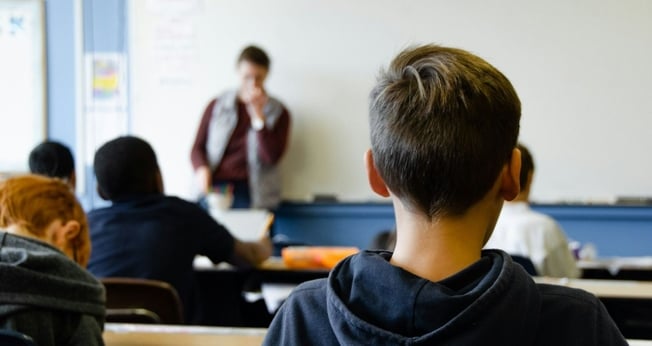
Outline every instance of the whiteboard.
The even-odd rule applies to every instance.
[[[28,170],[28,156],[33,147],[44,139],[46,134],[45,99],[44,13],[42,0],[2,0],[0,4],[0,123],[3,129],[0,139],[0,148],[4,148],[0,157],[0,173],[23,172]]]
[[[253,42],[267,50],[273,60],[267,90],[285,102],[292,115],[292,134],[289,149],[282,163],[284,198],[307,199],[316,194],[332,194],[347,202],[375,199],[367,185],[361,157],[368,146],[367,97],[379,68],[409,44],[432,42],[464,48],[481,56],[504,72],[517,89],[523,105],[521,140],[531,148],[537,165],[532,197],[539,201],[604,201],[619,196],[652,196],[652,78],[652,0],[554,0],[542,2],[510,0],[424,0],[402,1],[376,0],[274,0],[149,1],[130,1],[130,64],[132,92],[132,130],[150,141],[157,151],[168,193],[190,196],[193,178],[189,154],[201,113],[211,98],[237,84],[234,61],[242,47]]]

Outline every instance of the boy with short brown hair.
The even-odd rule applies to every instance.
[[[363,252],[341,261],[325,279],[308,282],[295,289],[273,320],[265,340],[268,345],[342,344],[507,345],[626,345],[624,339],[598,299],[585,291],[556,286],[535,284],[527,273],[504,252],[496,250],[481,251],[490,236],[504,201],[513,199],[519,192],[520,153],[516,147],[520,116],[520,101],[509,80],[489,63],[466,51],[426,44],[403,51],[380,76],[370,95],[371,150],[366,152],[365,159],[371,189],[380,195],[393,199],[398,234],[394,252]]]

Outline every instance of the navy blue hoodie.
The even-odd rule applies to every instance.
[[[442,281],[434,282],[418,277],[389,263],[391,252],[365,252],[349,257],[336,266],[327,279],[311,281],[298,286],[275,316],[265,340],[265,345],[520,345],[627,345],[625,340],[599,300],[585,291],[552,285],[535,284],[529,275],[504,252],[496,250],[485,250],[480,260],[462,271]]]

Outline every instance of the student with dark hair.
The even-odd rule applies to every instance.
[[[74,189],[76,184],[75,164],[73,156],[69,148],[60,142],[52,141],[46,141],[36,146],[30,153],[29,158],[29,168],[31,173],[43,175],[55,178],[59,178],[65,181]]]
[[[599,300],[587,292],[566,287],[535,284],[529,275],[504,252],[497,250],[481,251],[497,219],[504,200],[512,200],[519,193],[520,151],[515,147],[519,130],[520,104],[517,94],[508,79],[489,63],[466,51],[432,45],[408,48],[399,54],[379,77],[370,95],[371,150],[366,152],[365,160],[370,186],[379,195],[391,198],[395,209],[397,238],[394,252],[365,251],[343,260],[332,270],[328,278],[305,283],[297,287],[281,307],[270,326],[264,343],[268,345],[356,345],[360,344],[377,345],[626,345],[625,341]]]
[[[111,206],[91,211],[88,216],[94,248],[88,268],[96,277],[129,277],[161,280],[170,283],[178,292],[183,303],[186,323],[201,323],[200,299],[195,289],[193,271],[193,261],[196,255],[205,255],[215,263],[225,261],[257,265],[270,256],[272,252],[271,240],[266,235],[257,242],[244,242],[234,238],[228,231],[197,205],[178,198],[164,195],[161,175],[154,150],[148,143],[138,137],[125,136],[107,142],[97,150],[94,160],[94,170],[97,178],[98,192],[101,197],[112,202]]]
[[[0,329],[16,330],[31,337],[39,346],[80,345],[103,345],[102,336],[105,313],[105,294],[103,285],[84,269],[92,252],[86,215],[69,186],[60,180],[37,175],[25,175],[10,178],[0,183]]]
[[[513,200],[505,204],[499,217],[493,233],[484,248],[498,248],[511,254],[530,258],[538,274],[543,276],[576,278],[580,276],[581,272],[569,248],[567,237],[557,222],[549,216],[532,210],[529,205],[529,199],[535,167],[533,158],[528,149],[520,143],[517,148],[521,151],[522,162],[520,176],[520,183],[521,189],[519,195]]]
[[[275,208],[280,201],[280,178],[277,166],[287,146],[290,124],[290,116],[284,105],[278,100],[268,95],[264,85],[270,66],[270,59],[263,50],[255,46],[248,46],[241,53],[237,61],[237,69],[241,85],[236,89],[226,91],[210,102],[205,109],[201,121],[191,152],[191,159],[202,194],[206,194],[213,190],[223,191],[227,185],[233,188],[233,208]]]

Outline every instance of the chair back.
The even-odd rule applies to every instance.
[[[36,346],[36,344],[31,337],[20,332],[14,330],[6,329],[0,329],[0,345],[7,346]]]
[[[182,304],[176,290],[168,283],[156,280],[133,278],[114,278],[104,278],[100,280],[106,288],[106,308],[107,312],[106,321],[118,323],[142,323],[165,324],[183,324]]]
[[[532,261],[528,258],[523,256],[517,255],[510,255],[513,261],[516,263],[520,264],[526,271],[526,272],[532,276],[537,276],[538,274],[536,269]]]

